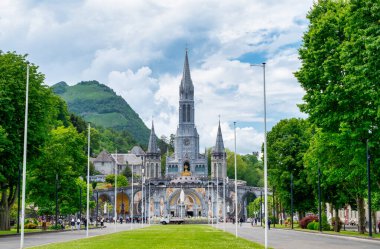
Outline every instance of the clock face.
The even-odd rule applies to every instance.
[[[184,141],[184,145],[186,146],[190,145],[190,139],[189,138],[185,138]]]

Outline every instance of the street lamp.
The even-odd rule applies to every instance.
[[[115,182],[114,191],[114,220],[115,224],[114,229],[116,232],[117,220],[116,222],[117,218],[117,183],[118,167],[118,161],[117,148],[116,151],[116,156],[114,172],[115,170],[115,175],[114,184]]]
[[[132,184],[131,193],[132,191],[131,196],[131,222],[130,220],[131,224],[131,230],[132,228],[133,219],[134,205],[134,167],[133,167],[134,165],[132,164]]]
[[[219,218],[219,200],[218,196],[219,190],[218,184],[219,185],[218,179],[219,163],[217,163],[216,166],[216,171],[217,169],[216,176],[216,182],[217,186],[216,191],[216,216],[217,220],[216,221],[216,225],[218,224]]]
[[[142,168],[142,184],[141,182],[142,188],[142,193],[141,202],[142,208],[141,206],[142,221],[141,225],[143,228],[144,220],[144,168]]]
[[[251,66],[259,66],[263,68],[263,85],[264,105],[264,199],[265,205],[264,203],[265,220],[268,224],[268,205],[267,180],[267,138],[266,117],[266,89],[265,68],[266,64],[265,62],[260,65],[261,64],[251,64]],[[265,248],[269,247],[268,246],[268,227],[266,224],[265,229]]]
[[[293,226],[293,172],[291,172],[291,185],[290,183],[291,187],[290,185],[291,189],[291,229],[295,228]]]
[[[371,209],[371,186],[370,169],[370,156],[369,151],[368,138],[366,141],[366,149],[367,173],[368,191],[368,213],[369,223],[368,221],[369,229],[369,237],[372,237],[372,226]]]
[[[238,219],[238,208],[237,201],[238,203],[237,188],[237,168],[236,151],[236,122],[234,122],[234,161],[235,179],[235,236],[238,237],[237,227]]]
[[[319,231],[322,232],[322,224],[321,207],[321,195],[320,178],[321,176],[320,165],[318,161],[318,204],[319,220]]]
[[[90,236],[89,235],[89,199],[89,188],[90,184],[89,182],[90,166],[90,127],[90,123],[88,123],[88,148],[87,172],[87,197],[86,214],[86,237]]]
[[[261,227],[262,225],[262,191],[260,191],[260,217]]]
[[[98,200],[99,198],[98,194],[98,190],[96,190],[96,198],[97,196],[96,201],[96,224],[95,222],[97,228],[98,220],[98,216],[99,208],[99,204]]]

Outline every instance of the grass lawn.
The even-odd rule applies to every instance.
[[[241,238],[237,238],[233,235],[211,227],[207,225],[171,225],[163,226],[152,226],[141,229],[100,236],[63,243],[52,244],[44,246],[34,247],[32,248],[45,249],[58,249],[62,248],[83,249],[88,248],[95,249],[114,248],[112,249],[134,248],[145,249],[143,248],[156,249],[168,249],[191,248],[201,249],[202,248],[212,249],[231,248],[235,249],[246,248],[264,248],[263,246]]]

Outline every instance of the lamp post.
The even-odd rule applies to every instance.
[[[273,202],[273,220],[274,218],[273,222],[273,226],[275,229],[276,220],[276,216],[275,201],[275,189],[273,186],[273,191],[272,196],[273,200],[272,198]]]
[[[369,229],[369,237],[372,237],[372,225],[371,208],[371,186],[370,169],[370,156],[369,151],[368,138],[366,141],[366,151],[367,173],[368,191],[368,217],[369,223],[368,221]]]
[[[291,189],[291,229],[293,229],[294,228],[293,223],[293,215],[294,217],[293,212],[293,172],[291,172],[291,185],[290,183],[291,187],[290,185]]]
[[[23,160],[22,181],[22,199],[21,220],[21,231],[20,248],[24,248],[24,230],[25,210],[25,203],[26,183],[26,169],[27,149],[27,145],[28,115],[28,111],[29,81],[29,63],[27,63],[26,78],[26,92],[25,109],[24,130],[23,152]]]
[[[145,212],[144,207],[144,168],[142,168],[142,184],[141,182],[142,189],[141,206],[142,204],[141,208],[142,212],[141,211],[142,217],[142,221],[141,225],[143,228],[144,222],[144,210]]]
[[[262,191],[260,191],[260,217],[261,227],[262,225]]]
[[[19,168],[18,185],[18,199],[17,216],[17,234],[19,233],[20,223],[20,205],[21,195],[20,197],[21,193],[21,177],[22,171],[21,173],[22,166],[21,168],[21,163],[19,164]]]
[[[266,116],[266,83],[265,72],[266,64],[265,62],[260,65],[255,64],[251,64],[251,66],[259,66],[263,68],[263,85],[264,105],[264,204],[265,220],[268,224],[268,203],[267,182],[267,137]],[[265,248],[269,247],[268,246],[268,227],[266,224],[265,229]]]
[[[117,148],[116,151],[116,156],[114,172],[115,170],[115,175],[114,184],[115,182],[114,191],[114,222],[115,224],[114,229],[116,232],[117,218],[117,183],[118,167],[118,161]]]
[[[97,196],[96,203],[96,224],[95,222],[97,228],[98,220],[98,216],[99,208],[99,204],[98,200],[99,198],[98,194],[98,190],[96,190],[96,198]]]
[[[321,176],[320,165],[318,161],[318,205],[319,221],[319,231],[322,232],[322,224],[321,207],[321,195],[320,178]]]
[[[131,224],[130,224],[131,226],[131,230],[132,228],[133,219],[134,205],[134,168],[132,163],[132,184],[131,193],[132,191],[131,196],[131,222],[130,220]]]
[[[216,191],[216,216],[217,220],[216,221],[216,225],[218,224],[219,218],[219,200],[218,196],[219,190],[219,186],[218,188],[219,184],[218,177],[219,177],[218,173],[219,169],[219,163],[217,163],[217,167],[216,171],[217,169],[216,176],[216,182],[217,186]]]
[[[79,199],[79,218],[81,221],[82,206],[82,189],[80,185],[79,190],[79,194],[80,192]]]
[[[237,187],[237,168],[236,151],[236,122],[234,122],[234,161],[235,179],[235,233],[236,239],[238,236],[237,228],[238,218],[238,207],[237,202],[238,204]]]
[[[225,194],[226,190],[225,187],[226,183],[226,179],[228,179],[228,176],[225,180],[225,178],[223,178],[223,218],[224,232],[226,228],[226,192]]]
[[[150,190],[151,185],[151,181],[149,180],[148,196],[148,207],[149,205],[148,210],[148,214],[149,226],[151,223],[151,215],[150,211],[151,207],[151,199],[150,195],[151,189]]]
[[[89,192],[90,194],[89,189],[90,183],[89,183],[90,165],[90,127],[90,123],[88,123],[88,151],[87,172],[87,197],[86,214],[86,237],[90,236],[89,235]]]
[[[56,208],[55,206],[56,210],[55,211],[55,228],[58,229],[58,225],[57,227],[58,223],[58,173],[56,173],[55,190]]]
[[[122,197],[121,195],[122,199],[121,203],[122,201],[121,206],[121,213],[123,220],[125,218],[124,215],[125,212],[124,207],[124,199],[123,201],[124,190],[125,189],[121,188],[122,192]]]

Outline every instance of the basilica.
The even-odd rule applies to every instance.
[[[187,50],[185,55],[182,79],[179,86],[178,125],[175,135],[174,148],[174,153],[166,152],[165,174],[161,171],[161,152],[158,147],[153,121],[147,151],[143,151],[140,147],[136,146],[127,154],[110,154],[104,150],[97,157],[92,159],[95,169],[104,175],[96,176],[98,180],[108,174],[121,173],[125,167],[129,167],[137,179],[129,179],[130,184],[128,187],[118,188],[116,197],[114,189],[102,189],[94,192],[94,201],[100,199],[104,205],[108,202],[113,205],[116,199],[116,211],[118,216],[129,217],[141,216],[150,218],[166,216],[181,217],[198,217],[211,218],[220,220],[225,217],[234,217],[236,210],[239,217],[247,217],[247,199],[248,195],[257,197],[261,194],[262,188],[247,186],[245,181],[237,181],[237,200],[235,193],[235,181],[227,178],[227,169],[226,156],[220,122],[214,146],[211,151],[211,165],[208,165],[207,150],[200,154],[199,137],[195,122],[195,107],[194,103],[195,89],[191,77]],[[108,210],[97,211],[99,215],[107,215]],[[234,209],[236,200],[238,204],[238,210]],[[115,210],[108,212],[113,214]]]

